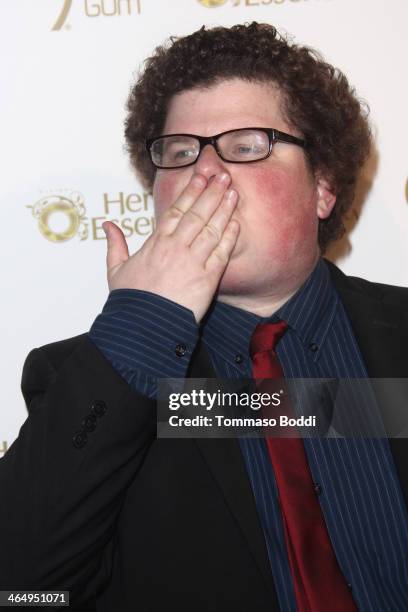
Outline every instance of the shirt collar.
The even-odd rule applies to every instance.
[[[309,348],[311,344],[316,344],[316,353],[320,350],[326,338],[335,314],[338,301],[338,297],[331,280],[329,268],[321,257],[312,273],[295,294],[274,314],[273,319],[282,319],[288,323],[289,327],[293,329],[305,346]]]
[[[315,360],[318,358],[335,314],[338,298],[331,281],[329,270],[323,259],[320,258],[312,273],[294,295],[270,317],[264,318],[236,307],[219,302],[214,302],[204,321],[202,329],[202,336],[204,343],[231,363],[239,364],[239,355],[244,359],[248,358],[251,337],[255,328],[258,324],[283,319],[300,339],[306,348],[312,348],[315,354]]]

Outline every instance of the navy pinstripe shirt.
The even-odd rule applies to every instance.
[[[365,378],[367,373],[349,322],[338,295],[331,283],[328,268],[321,259],[310,277],[297,293],[270,318],[264,319],[251,313],[217,302],[199,329],[195,322],[192,312],[175,303],[150,293],[132,290],[112,291],[103,310],[91,328],[90,337],[126,380],[137,390],[151,397],[155,397],[157,377],[184,377],[193,351],[201,334],[218,376],[222,378],[249,377],[251,373],[249,346],[251,336],[258,323],[279,319],[285,320],[290,327],[276,348],[286,378]],[[408,517],[387,439],[329,439],[309,438],[304,441],[312,477],[321,490],[319,498],[334,550],[343,574],[350,585],[359,610],[370,612],[406,612],[408,608]],[[281,610],[297,612],[278,504],[276,485],[264,439],[242,439],[240,443],[263,529]],[[188,348],[182,357],[175,357],[174,347],[181,343]]]

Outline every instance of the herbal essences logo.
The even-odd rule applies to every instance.
[[[76,236],[81,241],[106,239],[101,224],[108,219],[120,226],[126,238],[136,235],[146,237],[154,231],[155,225],[152,198],[149,193],[129,193],[119,192],[115,195],[106,193],[102,195],[102,216],[87,217],[84,197],[79,191],[61,189],[49,193],[32,205],[27,205],[37,223],[38,228],[43,237],[54,243],[66,242]]]
[[[83,16],[88,17],[114,17],[139,15],[141,12],[141,0],[76,0]],[[58,31],[62,29],[70,29],[71,25],[69,21],[69,17],[74,0],[62,0],[63,3],[59,13],[51,29],[54,31]]]
[[[196,0],[203,6],[209,8],[217,8],[229,4],[230,6],[237,7],[237,6],[246,7],[244,6],[250,7],[270,5],[279,5],[284,4],[304,2],[309,0]]]

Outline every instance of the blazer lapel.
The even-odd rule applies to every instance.
[[[239,525],[251,553],[264,579],[272,600],[271,612],[279,610],[278,602],[270,566],[264,535],[260,522],[251,486],[238,440],[233,438],[229,439],[213,438],[196,438],[195,442],[221,490],[232,515]],[[204,344],[200,343],[196,353],[193,358],[189,377],[194,378],[217,378]]]
[[[408,378],[408,359],[407,355],[408,337],[408,321],[404,321],[404,315],[401,309],[390,303],[383,302],[381,292],[376,292],[372,285],[367,285],[367,290],[354,279],[350,279],[346,276],[334,265],[328,262],[332,278],[348,315],[370,377],[375,378]]]
[[[340,296],[349,318],[370,378],[408,378],[408,359],[407,355],[408,339],[408,322],[402,309],[382,299],[384,291],[381,286],[368,284],[361,280],[350,279],[331,263],[327,262],[329,266],[332,278]],[[406,503],[408,508],[408,438],[390,438],[389,442]],[[383,409],[385,422],[387,420],[386,411],[391,407],[384,404]],[[405,406],[408,398],[405,398]]]

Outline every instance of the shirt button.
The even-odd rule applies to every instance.
[[[177,344],[175,348],[175,353],[177,357],[181,357],[185,354],[187,349],[185,345],[183,344]]]
[[[352,591],[352,584],[351,583],[347,583],[347,587]]]
[[[315,352],[317,351],[319,347],[318,346],[316,343],[312,342],[309,345],[309,347],[310,351]]]
[[[322,488],[320,484],[316,483],[314,483],[314,490],[317,495],[320,495],[322,492]]]
[[[234,360],[236,364],[241,364],[243,362],[243,358],[241,354],[238,354],[236,355]]]

